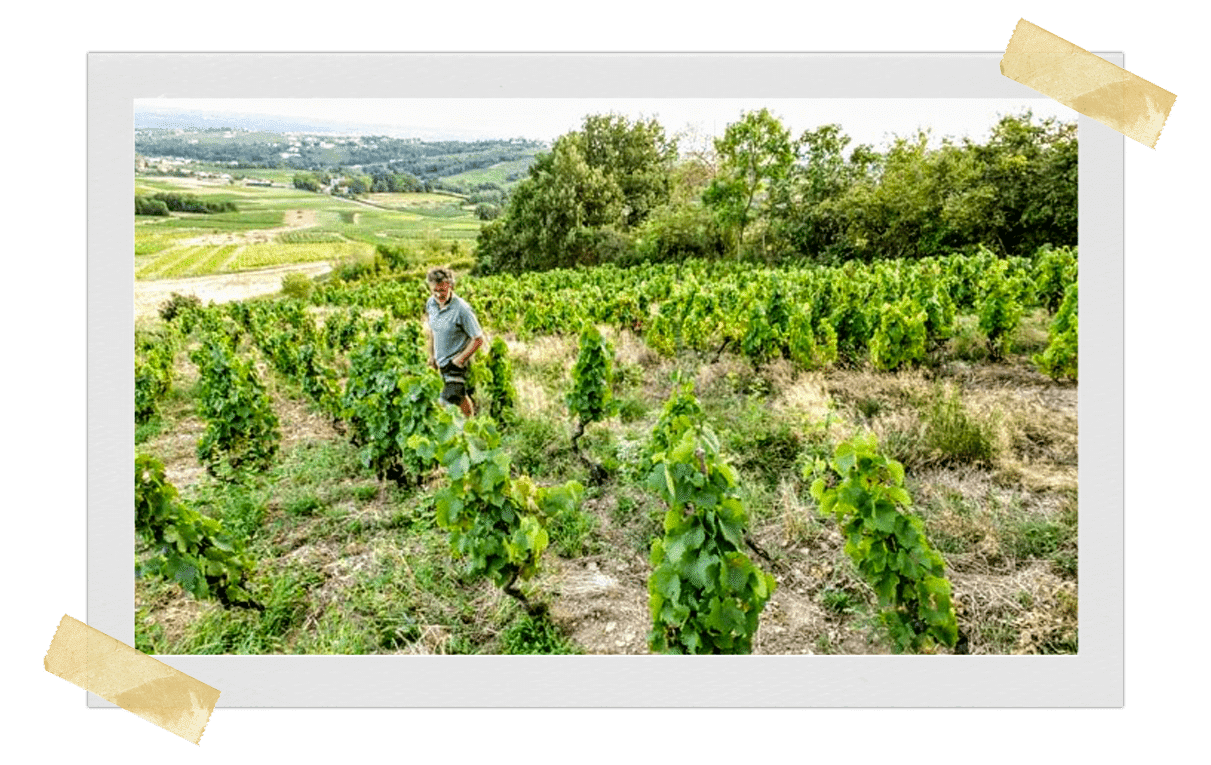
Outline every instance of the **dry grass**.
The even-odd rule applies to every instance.
[[[1050,653],[1075,651],[1077,637],[1077,612],[1076,583],[1059,578],[1043,564],[1037,564],[1006,575],[999,575],[952,572],[950,576],[956,606],[960,613],[960,624],[965,626],[970,642],[970,652],[974,654],[999,653]]]

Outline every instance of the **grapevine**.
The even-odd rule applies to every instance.
[[[573,387],[567,398],[569,412],[578,420],[578,429],[572,438],[573,448],[578,451],[578,442],[588,424],[600,421],[613,415],[617,406],[613,398],[611,387],[613,383],[613,350],[595,326],[590,324],[581,331],[579,357],[572,370]]]
[[[548,519],[574,508],[584,491],[574,480],[561,486],[539,487],[528,476],[512,477],[511,458],[501,447],[501,438],[495,424],[485,418],[464,419],[461,414],[444,408],[436,417],[437,424],[432,436],[417,435],[410,438],[410,446],[423,455],[436,457],[446,468],[449,484],[438,492],[435,499],[436,519],[440,527],[450,532],[450,543],[455,554],[469,560],[469,574],[488,576],[509,594],[524,601],[524,596],[512,586],[519,579],[529,579],[537,572],[541,555],[550,540],[546,528]]]
[[[884,303],[880,308],[879,323],[870,343],[871,362],[878,369],[888,371],[924,361],[925,356],[927,313],[908,298],[892,303]]]
[[[382,334],[373,335],[352,354],[349,374],[341,403],[342,411],[351,428],[353,442],[362,447],[360,455],[364,465],[374,468],[379,476],[392,479],[401,484],[412,482],[419,484],[435,463],[433,457],[419,452],[408,443],[413,435],[428,435],[433,431],[441,387],[441,377],[421,364],[422,355],[415,329],[406,326],[405,330],[393,337]]]
[[[140,424],[149,421],[158,411],[159,403],[171,387],[172,373],[176,350],[176,341],[170,326],[170,330],[159,336],[136,336],[135,389],[135,421]]]
[[[165,478],[163,464],[148,455],[137,455],[135,461],[135,526],[137,535],[154,549],[153,557],[137,569],[139,574],[152,574],[176,581],[188,592],[199,598],[216,597],[226,605],[255,605],[243,585],[253,566],[253,561],[244,551],[243,543],[226,533],[221,522],[203,515],[179,501],[177,490]]]
[[[1035,355],[1032,359],[1041,372],[1055,379],[1077,379],[1078,365],[1077,359],[1078,341],[1078,283],[1073,283],[1068,286],[1058,311],[1049,328],[1049,344],[1042,354]]]
[[[505,428],[516,420],[516,401],[517,395],[513,385],[512,365],[508,357],[508,349],[503,339],[496,337],[491,344],[487,364],[490,379],[487,385],[489,400],[489,415]]]
[[[679,415],[671,421],[672,444],[665,452],[657,454],[647,483],[669,506],[664,519],[664,536],[653,543],[650,560],[654,570],[649,579],[649,604],[653,625],[648,642],[653,651],[664,653],[750,653],[760,614],[776,585],[774,579],[753,565],[741,549],[744,544],[747,516],[739,493],[735,470],[720,458],[717,438],[712,431],[689,416]]]
[[[979,329],[986,334],[993,359],[1002,359],[1009,349],[1013,333],[1017,328],[1023,314],[1023,308],[1019,300],[1019,284],[1016,278],[1009,274],[1009,267],[1006,261],[998,260],[991,265],[981,283],[983,294],[979,314]]]
[[[846,540],[845,551],[874,589],[882,610],[881,617],[890,634],[895,652],[929,652],[938,644],[954,647],[959,633],[943,560],[926,539],[922,520],[898,508],[911,505],[911,499],[903,487],[905,470],[899,463],[880,454],[873,434],[837,444],[830,465],[841,481],[830,488],[823,477],[814,480],[810,493],[820,504],[821,512],[835,517]]]
[[[208,424],[197,446],[198,457],[212,475],[238,473],[245,469],[262,469],[268,466],[277,451],[280,435],[278,420],[269,397],[249,361],[238,356],[224,335],[207,335],[202,346],[190,356],[200,371],[198,409]]]

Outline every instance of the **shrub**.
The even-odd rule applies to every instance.
[[[175,292],[170,295],[169,299],[162,304],[159,309],[159,314],[164,321],[171,322],[184,312],[190,309],[200,309],[202,304],[200,298],[195,295],[183,295]]]
[[[136,195],[135,200],[135,215],[161,216],[169,216],[170,212],[167,205],[164,201]]]
[[[282,293],[288,297],[306,301],[311,296],[314,286],[314,284],[310,278],[304,274],[295,272],[287,274],[282,278]]]

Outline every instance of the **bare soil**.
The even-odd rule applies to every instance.
[[[155,315],[161,305],[174,293],[197,296],[203,303],[222,303],[275,293],[281,290],[282,278],[289,273],[302,273],[311,278],[324,274],[332,270],[332,264],[325,261],[302,264],[295,264],[230,274],[167,280],[137,281],[134,286],[135,318],[149,317]]]

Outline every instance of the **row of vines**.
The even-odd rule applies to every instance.
[[[836,266],[805,265],[758,269],[749,264],[694,261],[623,268],[614,266],[465,279],[458,290],[495,329],[514,331],[519,338],[551,334],[576,334],[584,324],[607,325],[637,333],[657,352],[670,357],[683,350],[718,353],[730,348],[757,364],[784,357],[803,369],[867,363],[882,371],[923,363],[930,351],[955,335],[958,315],[975,315],[992,359],[1004,358],[1026,311],[1038,308],[1066,318],[1053,328],[1053,348],[1035,361],[1041,371],[1057,379],[1076,379],[1076,249],[1044,247],[1031,258],[998,258],[985,249],[976,254]],[[397,281],[383,280],[365,284],[329,284],[316,291],[312,299],[317,304],[381,309],[401,318],[412,315],[424,297],[422,278],[406,273]]]

